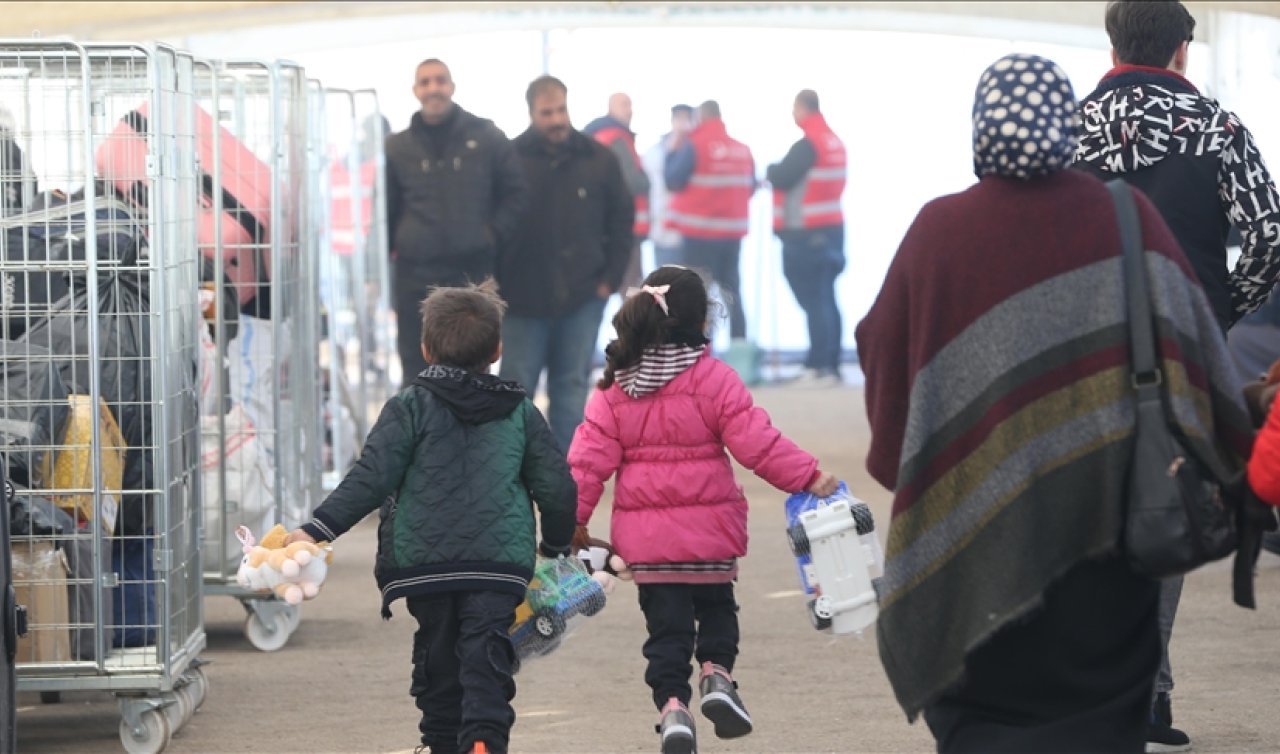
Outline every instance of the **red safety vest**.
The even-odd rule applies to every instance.
[[[804,229],[844,224],[841,198],[846,184],[847,159],[844,145],[827,124],[821,113],[813,113],[798,124],[816,151],[816,160],[801,182],[786,191],[775,189],[773,193],[774,219],[773,230]]]
[[[756,186],[754,161],[748,147],[728,136],[722,120],[713,119],[701,123],[689,136],[695,155],[695,168],[688,184],[683,190],[673,195],[669,211],[670,225],[686,237],[708,239],[741,239],[749,231],[749,203]]]
[[[644,168],[635,148],[634,134],[628,130],[611,125],[596,132],[593,137],[600,143],[609,147],[616,141],[621,139],[626,143],[637,169],[643,172]],[[635,218],[633,231],[637,239],[642,239],[648,236],[650,225],[649,196],[648,191],[634,196],[635,208]]]

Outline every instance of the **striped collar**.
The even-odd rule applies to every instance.
[[[617,372],[616,381],[622,391],[632,398],[639,398],[655,392],[664,386],[695,363],[705,350],[705,346],[692,347],[682,344],[665,344],[645,349],[638,365]]]

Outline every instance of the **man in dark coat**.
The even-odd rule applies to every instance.
[[[533,394],[544,368],[548,373],[549,423],[564,452],[582,418],[589,385],[590,369],[605,305],[610,295],[619,288],[630,257],[633,240],[634,202],[616,158],[610,150],[572,127],[567,111],[567,89],[559,79],[544,75],[531,83],[526,94],[532,125],[513,141],[528,183],[530,200],[513,242],[503,247],[498,267],[499,290],[510,306],[503,333],[502,378],[517,381]]]
[[[492,122],[469,113],[451,101],[456,88],[448,68],[441,60],[428,59],[417,66],[413,91],[422,106],[406,130],[388,138],[386,146],[387,220],[393,264],[393,299],[398,321],[398,348],[405,385],[426,366],[421,355],[419,305],[431,287],[478,283],[494,274],[500,247],[510,242],[527,199],[523,175],[509,140]]]

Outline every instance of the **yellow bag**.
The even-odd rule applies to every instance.
[[[96,485],[92,477],[93,421],[91,398],[84,395],[72,395],[68,398],[71,408],[63,440],[55,455],[51,482],[45,485],[51,492],[47,495],[58,506],[65,509],[79,521],[91,520],[95,517],[93,492],[75,493],[60,491],[100,489],[102,502],[100,513],[105,532],[113,533],[121,499],[123,476],[124,457],[127,446],[116,421],[104,401],[99,401],[100,426],[101,478]]]

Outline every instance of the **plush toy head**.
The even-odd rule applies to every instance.
[[[594,538],[588,540],[589,548],[578,550],[578,556],[585,564],[594,579],[598,581],[607,593],[611,593],[615,585],[613,579],[632,580],[631,572],[624,560],[614,552],[613,547],[609,542]]]
[[[277,525],[264,538],[260,545],[255,545],[252,533],[244,526],[238,527],[236,533],[243,545],[245,554],[236,581],[244,588],[256,590],[271,590],[280,599],[293,606],[316,596],[327,574],[327,567],[332,551],[310,542],[296,542],[288,545],[284,544],[287,534],[283,526]]]

